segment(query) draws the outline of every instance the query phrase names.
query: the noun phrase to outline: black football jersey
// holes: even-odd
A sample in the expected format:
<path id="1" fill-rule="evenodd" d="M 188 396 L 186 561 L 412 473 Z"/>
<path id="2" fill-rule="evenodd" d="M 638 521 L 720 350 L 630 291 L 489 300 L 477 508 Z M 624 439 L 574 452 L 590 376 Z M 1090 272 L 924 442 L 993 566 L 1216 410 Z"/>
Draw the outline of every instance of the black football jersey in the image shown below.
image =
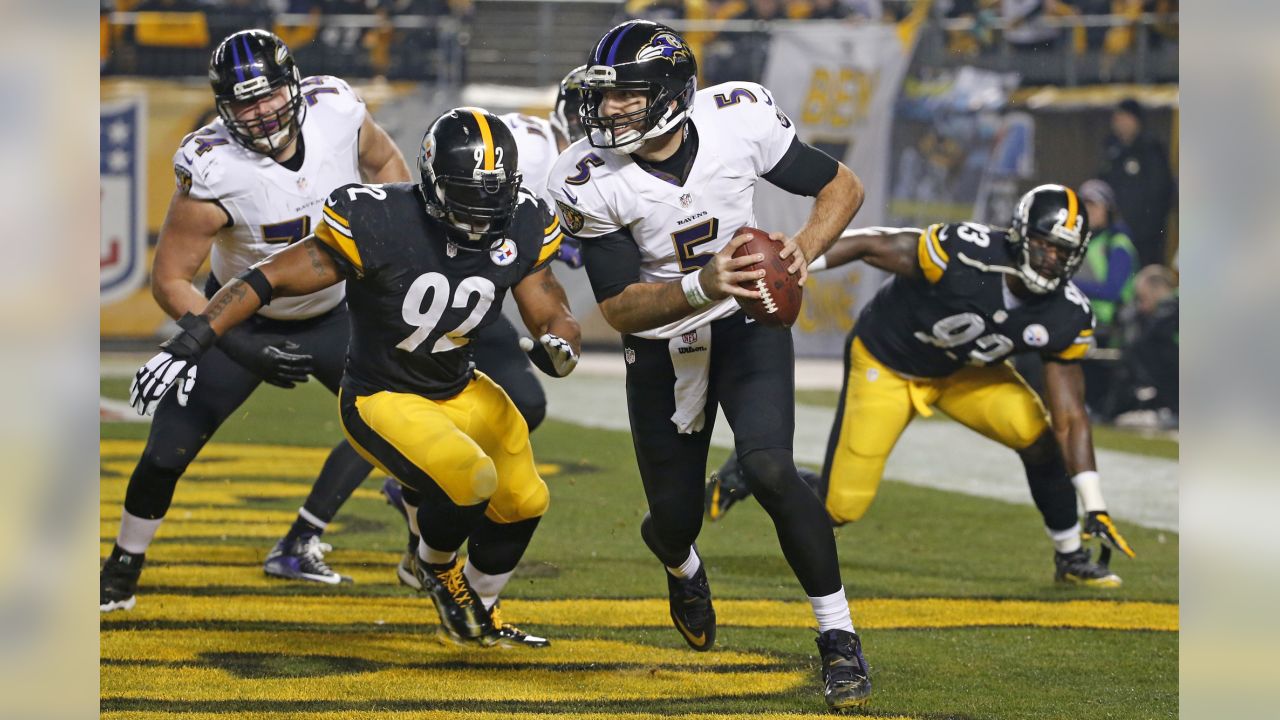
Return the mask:
<path id="1" fill-rule="evenodd" d="M 365 395 L 380 391 L 415 393 L 433 399 L 445 399 L 459 393 L 474 375 L 470 339 L 499 315 L 507 290 L 546 266 L 556 254 L 562 236 L 558 223 L 545 204 L 523 189 L 505 240 L 492 250 L 474 251 L 451 245 L 440 222 L 428 216 L 417 185 L 408 182 L 383 185 L 350 184 L 336 189 L 328 198 L 315 236 L 348 278 L 347 293 L 352 328 L 343 387 L 350 393 Z"/>
<path id="2" fill-rule="evenodd" d="M 1025 300 L 1014 298 L 1006 288 L 1005 275 L 991 266 L 1013 267 L 1017 262 L 1004 230 L 973 223 L 935 224 L 922 233 L 916 250 L 923 278 L 895 277 L 885 284 L 860 315 L 854 331 L 874 357 L 897 372 L 916 377 L 945 377 L 965 365 L 989 365 L 1023 352 L 1037 352 L 1052 360 L 1071 361 L 1083 357 L 1093 345 L 1094 317 L 1087 298 L 1069 281 L 1050 293 Z"/>

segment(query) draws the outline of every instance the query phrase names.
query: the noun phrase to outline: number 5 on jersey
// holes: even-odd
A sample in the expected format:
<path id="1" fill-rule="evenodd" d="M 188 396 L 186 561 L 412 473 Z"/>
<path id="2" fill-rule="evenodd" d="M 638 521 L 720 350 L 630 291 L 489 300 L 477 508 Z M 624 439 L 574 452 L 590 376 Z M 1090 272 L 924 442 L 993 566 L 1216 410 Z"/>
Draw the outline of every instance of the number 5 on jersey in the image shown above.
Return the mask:
<path id="1" fill-rule="evenodd" d="M 432 353 L 448 351 L 468 345 L 469 339 L 464 336 L 479 324 L 490 308 L 495 298 L 496 288 L 490 280 L 482 277 L 468 277 L 462 280 L 452 292 L 452 302 L 450 302 L 451 289 L 447 276 L 437 272 L 429 272 L 418 277 L 409 288 L 402 306 L 402 320 L 417 329 L 398 344 L 396 348 L 412 353 L 434 332 L 449 307 L 457 309 L 464 308 L 470 304 L 472 295 L 479 295 L 476 305 L 462 323 L 452 330 L 439 337 L 431 349 Z M 423 303 L 430 292 L 429 305 L 423 311 Z"/>

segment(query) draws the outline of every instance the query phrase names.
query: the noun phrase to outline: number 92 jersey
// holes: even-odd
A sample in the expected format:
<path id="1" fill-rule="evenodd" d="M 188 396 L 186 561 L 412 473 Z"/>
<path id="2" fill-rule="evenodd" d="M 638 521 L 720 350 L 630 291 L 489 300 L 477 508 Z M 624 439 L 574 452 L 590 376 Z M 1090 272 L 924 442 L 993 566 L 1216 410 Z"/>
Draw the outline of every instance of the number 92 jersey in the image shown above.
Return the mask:
<path id="1" fill-rule="evenodd" d="M 366 116 L 366 106 L 343 80 L 330 76 L 307 77 L 300 83 L 307 114 L 302 126 L 303 164 L 294 172 L 268 157 L 244 148 L 229 135 L 221 118 L 184 138 L 173 158 L 178 191 L 198 200 L 215 201 L 229 214 L 232 223 L 218 232 L 211 251 L 210 262 L 213 276 L 223 284 L 244 270 L 282 248 L 309 235 L 318 222 L 325 197 L 336 187 L 361 180 L 358 168 L 358 135 Z M 258 312 L 265 317 L 284 320 L 301 320 L 325 313 L 343 300 L 342 284 L 304 296 L 278 298 Z"/>
<path id="2" fill-rule="evenodd" d="M 1005 275 L 991 266 L 1012 267 L 1018 262 L 1007 239 L 1008 231 L 974 223 L 933 224 L 918 239 L 917 256 L 922 278 L 895 277 L 885 284 L 861 314 L 853 330 L 874 357 L 897 372 L 914 377 L 943 377 L 966 365 L 988 365 L 1003 361 L 1010 355 L 1035 351 L 1052 360 L 1073 361 L 1084 357 L 1093 345 L 1094 317 L 1087 298 L 1072 283 L 1063 283 L 1054 292 L 1022 301 L 1007 289 Z"/>
<path id="3" fill-rule="evenodd" d="M 342 388 L 358 396 L 383 391 L 413 393 L 432 399 L 447 399 L 459 393 L 472 378 L 471 338 L 499 315 L 506 292 L 527 276 L 545 268 L 557 252 L 563 234 L 546 205 L 523 188 L 506 239 L 490 251 L 464 250 L 450 243 L 441 224 L 428 216 L 418 186 L 409 182 L 381 185 L 349 184 L 334 191 L 327 200 L 315 236 L 346 277 L 352 331 Z"/>

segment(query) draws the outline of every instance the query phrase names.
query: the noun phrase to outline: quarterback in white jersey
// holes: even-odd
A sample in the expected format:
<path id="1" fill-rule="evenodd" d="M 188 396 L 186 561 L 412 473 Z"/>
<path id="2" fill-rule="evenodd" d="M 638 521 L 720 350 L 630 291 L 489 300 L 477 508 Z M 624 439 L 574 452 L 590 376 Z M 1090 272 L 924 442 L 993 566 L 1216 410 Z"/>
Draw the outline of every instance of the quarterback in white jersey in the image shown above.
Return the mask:
<path id="1" fill-rule="evenodd" d="M 694 650 L 707 651 L 715 641 L 716 619 L 705 565 L 693 546 L 702 525 L 704 467 L 718 405 L 730 423 L 744 478 L 776 527 L 782 551 L 810 601 L 818 624 L 826 703 L 835 710 L 865 703 L 871 690 L 866 662 L 849 613 L 834 541 L 822 502 L 799 477 L 792 454 L 794 427 L 794 360 L 790 330 L 747 321 L 732 296 L 759 297 L 738 285 L 765 273 L 745 270 L 762 256 L 732 257 L 748 236 L 733 237 L 737 229 L 754 223 L 752 204 L 755 184 L 762 178 L 789 192 L 816 198 L 808 220 L 793 238 L 771 232 L 803 283 L 806 258 L 817 258 L 838 238 L 862 202 L 861 182 L 845 165 L 798 140 L 791 122 L 764 87 L 754 83 L 727 83 L 696 92 L 696 58 L 683 39 L 668 27 L 648 21 L 628 21 L 609 30 L 592 49 L 587 67 L 580 114 L 589 136 L 562 153 L 552 170 L 549 186 L 565 231 L 581 239 L 585 266 L 603 317 L 623 335 L 629 420 L 650 513 L 641 521 L 641 537 L 666 568 L 670 614 L 678 631 Z"/>
<path id="2" fill-rule="evenodd" d="M 336 187 L 363 180 L 379 183 L 410 180 L 408 166 L 399 150 L 344 81 L 328 76 L 302 78 L 288 49 L 277 36 L 262 30 L 247 30 L 226 37 L 214 51 L 208 71 L 220 117 L 183 139 L 173 158 L 177 187 L 159 235 L 152 275 L 152 292 L 160 306 L 183 327 L 205 306 L 207 296 L 192 284 L 207 257 L 213 269 L 205 290 L 209 294 L 276 251 L 307 236 L 320 221 L 325 198 Z M 335 393 L 342 374 L 349 334 L 343 288 L 336 287 L 299 298 L 280 298 L 220 342 L 199 364 L 200 387 L 168 394 L 157 406 L 145 449 L 129 481 L 117 543 L 100 574 L 100 611 L 131 609 L 145 553 L 171 503 L 177 480 L 223 421 L 264 381 L 287 388 L 314 375 Z M 325 565 L 320 537 L 326 524 L 372 468 L 343 440 L 331 453 L 293 527 L 268 555 L 264 570 L 274 576 L 336 584 L 344 579 Z"/>

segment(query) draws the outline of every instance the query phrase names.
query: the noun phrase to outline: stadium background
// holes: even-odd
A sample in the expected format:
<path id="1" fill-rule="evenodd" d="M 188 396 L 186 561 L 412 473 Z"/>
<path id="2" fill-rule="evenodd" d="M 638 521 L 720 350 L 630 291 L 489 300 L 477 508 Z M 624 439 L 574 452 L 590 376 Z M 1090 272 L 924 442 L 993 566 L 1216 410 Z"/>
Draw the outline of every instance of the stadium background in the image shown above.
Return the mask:
<path id="1" fill-rule="evenodd" d="M 207 120 L 212 107 L 203 73 L 210 42 L 243 25 L 274 27 L 292 44 L 305 74 L 336 74 L 351 81 L 411 161 L 426 122 L 448 106 L 473 103 L 500 112 L 546 113 L 554 96 L 552 84 L 608 25 L 627 15 L 662 18 L 684 31 L 699 48 L 705 85 L 721 79 L 759 79 L 777 91 L 780 72 L 800 101 L 781 105 L 799 122 L 802 136 L 838 154 L 872 151 L 873 163 L 849 163 L 883 195 L 871 198 L 856 224 L 978 219 L 1000 222 L 1016 194 L 1042 181 L 1078 184 L 1095 173 L 1112 110 L 1121 98 L 1136 97 L 1147 107 L 1147 129 L 1163 141 L 1176 174 L 1178 125 L 1176 2 L 1037 3 L 1048 10 L 1078 12 L 1035 17 L 1053 39 L 1023 48 L 1006 36 L 1000 2 L 849 2 L 847 18 L 819 20 L 823 4 L 752 2 L 623 4 L 580 1 L 437 3 L 288 2 L 271 7 L 250 2 L 194 2 L 104 3 L 101 15 L 103 222 L 103 541 L 114 535 L 122 468 L 107 464 L 133 461 L 138 449 L 123 442 L 145 430 L 120 423 L 121 379 L 171 326 L 150 297 L 144 272 L 172 189 L 170 160 L 178 139 Z M 1154 609 L 1133 606 L 1129 634 L 1176 632 L 1176 432 L 1153 438 L 1101 432 L 1102 464 L 1117 516 L 1144 526 L 1136 535 L 1164 548 L 1143 559 L 1167 575 L 1124 596 L 1125 601 L 1152 602 Z M 838 344 L 879 278 L 863 269 L 814 280 L 797 333 L 815 442 L 812 452 L 797 447 L 800 461 L 817 462 L 831 393 L 839 384 Z M 972 441 L 941 427 L 905 437 L 889 476 L 922 486 L 1025 504 L 1015 462 L 994 450 L 962 454 L 965 470 L 948 479 L 936 470 Z M 581 421 L 604 432 L 626 429 L 620 406 L 593 418 L 588 410 L 617 372 L 611 349 L 618 341 L 596 313 L 582 272 L 558 271 L 584 321 L 589 376 L 579 385 L 557 384 L 551 393 L 553 418 Z M 225 445 L 210 461 L 250 466 L 244 471 L 209 468 L 208 479 L 247 476 L 258 484 L 280 472 L 250 459 L 283 446 L 324 446 L 333 420 L 322 416 L 289 438 L 273 439 L 258 425 L 230 429 L 263 446 Z M 129 647 L 141 631 L 104 635 L 104 697 L 131 695 L 117 670 L 144 651 Z M 900 78 L 877 57 L 869 69 L 844 60 L 839 38 L 882 42 L 886 33 L 901 39 Z M 1162 660 L 1153 671 L 1160 713 L 1131 708 L 1134 718 L 1163 715 L 1177 679 L 1170 671 L 1167 641 L 1156 639 Z M 1065 600 L 1039 590 L 952 588 L 941 582 L 928 594 Z M 212 522 L 230 506 L 210 500 L 208 523 L 198 516 L 191 526 L 233 538 L 254 536 Z M 189 547 L 179 546 L 169 561 L 177 578 L 161 587 L 191 589 L 205 581 L 180 569 Z M 1043 620 L 992 621 L 992 625 L 1097 628 L 1095 620 L 1057 620 Z M 778 61 L 788 38 L 822 38 L 809 56 Z M 918 594 L 872 579 L 861 589 L 869 598 Z M 574 431 L 550 425 L 545 443 L 556 460 L 586 461 L 558 448 L 555 434 Z M 261 549 L 259 540 L 226 548 L 230 568 Z M 914 152 L 936 173 L 920 183 L 902 158 Z M 787 227 L 782 221 L 789 208 L 772 206 L 760 212 L 763 227 Z M 296 415 L 313 406 L 272 394 L 274 404 Z M 1169 218 L 1169 260 L 1177 256 L 1177 212 Z M 103 699 L 106 709 L 146 711 L 148 705 Z M 760 669 L 765 660 L 726 657 L 726 665 Z M 785 681 L 764 672 L 759 693 Z M 351 560 L 376 564 L 394 556 L 385 553 Z M 353 518 L 378 513 L 353 501 Z M 172 631 L 179 617 L 160 617 L 158 624 Z M 1017 542 L 1036 543 L 1025 523 Z M 930 502 L 942 509 L 954 501 L 948 494 Z M 145 629 L 146 619 L 117 630 Z M 310 473 L 285 473 L 300 484 Z M 330 412 L 328 405 L 313 403 L 317 415 Z M 582 597 L 599 594 L 579 585 Z"/>

